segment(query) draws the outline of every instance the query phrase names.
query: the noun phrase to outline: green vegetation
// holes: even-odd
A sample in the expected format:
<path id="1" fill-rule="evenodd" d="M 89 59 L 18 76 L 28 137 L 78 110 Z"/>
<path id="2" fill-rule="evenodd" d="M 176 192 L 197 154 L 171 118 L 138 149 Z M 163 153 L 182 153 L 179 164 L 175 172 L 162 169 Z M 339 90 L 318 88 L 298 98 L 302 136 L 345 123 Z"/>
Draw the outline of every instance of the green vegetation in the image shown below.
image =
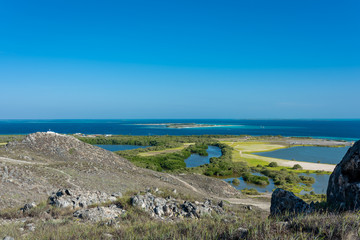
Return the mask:
<path id="1" fill-rule="evenodd" d="M 198 144 L 188 146 L 188 147 L 178 152 L 171 153 L 167 154 L 161 154 L 150 156 L 145 157 L 137 155 L 137 151 L 132 150 L 126 151 L 119 151 L 115 153 L 126 158 L 131 161 L 136 165 L 140 167 L 146 168 L 158 171 L 172 171 L 181 169 L 185 169 L 186 165 L 184 161 L 187 157 L 188 158 L 191 154 L 196 153 L 200 155 L 205 156 L 208 154 L 206 150 L 208 146 L 203 143 L 196 143 Z"/>
<path id="2" fill-rule="evenodd" d="M 137 166 L 158 171 L 192 172 L 215 177 L 243 177 L 245 181 L 259 185 L 268 185 L 270 177 L 276 186 L 298 193 L 303 190 L 310 191 L 315 178 L 304 176 L 298 176 L 299 173 L 307 173 L 328 174 L 328 172 L 320 171 L 303 170 L 299 164 L 295 164 L 294 167 L 283 167 L 278 165 L 278 158 L 271 162 L 271 158 L 264 157 L 250 154 L 256 152 L 273 150 L 288 147 L 284 145 L 264 142 L 272 136 L 250 137 L 252 141 L 238 141 L 240 137 L 231 136 L 202 135 L 204 136 L 113 136 L 109 137 L 99 136 L 90 138 L 84 137 L 78 139 L 93 144 L 118 144 L 141 145 L 149 146 L 151 147 L 117 152 L 117 154 L 130 160 Z M 194 153 L 205 156 L 207 154 L 206 150 L 208 145 L 218 146 L 222 152 L 222 156 L 217 158 L 211 158 L 210 163 L 194 168 L 187 168 L 184 160 Z M 259 172 L 265 176 L 256 176 L 251 172 Z M 220 138 L 227 141 L 219 142 Z"/>
<path id="3" fill-rule="evenodd" d="M 240 184 L 240 180 L 236 178 L 232 180 L 232 184 L 236 186 L 238 186 Z"/>
<path id="4" fill-rule="evenodd" d="M 69 149 L 69 154 L 74 154 L 76 150 L 74 148 L 70 148 L 72 149 Z"/>
<path id="5" fill-rule="evenodd" d="M 8 142 L 17 141 L 22 141 L 25 137 L 25 135 L 0 135 L 0 145 L 4 145 L 8 143 Z"/>
<path id="6" fill-rule="evenodd" d="M 312 202 L 318 202 L 322 204 L 323 205 L 325 205 L 326 202 L 326 194 L 316 194 L 316 193 L 312 191 L 309 193 L 307 193 L 303 195 L 299 195 L 297 196 L 301 198 L 305 201 L 309 203 Z M 323 206 L 325 207 L 327 206 Z"/>
<path id="7" fill-rule="evenodd" d="M 260 194 L 256 189 L 252 188 L 246 188 L 240 191 L 243 192 L 241 193 L 248 195 L 260 195 Z"/>
<path id="8" fill-rule="evenodd" d="M 303 169 L 301 165 L 297 164 L 296 163 L 293 167 L 294 170 L 298 170 Z"/>
<path id="9" fill-rule="evenodd" d="M 172 148 L 179 147 L 183 145 L 183 143 L 197 143 L 210 142 L 214 141 L 214 135 L 190 136 L 167 136 L 169 135 L 161 136 L 140 136 L 118 135 L 107 137 L 102 136 L 90 137 L 78 137 L 80 140 L 90 144 L 96 144 L 103 145 L 101 144 L 116 145 L 129 145 L 150 146 L 154 146 L 166 148 Z"/>
<path id="10" fill-rule="evenodd" d="M 269 167 L 278 167 L 278 164 L 275 162 L 270 162 L 268 166 Z"/>
<path id="11" fill-rule="evenodd" d="M 268 185 L 269 183 L 269 181 L 267 177 L 263 176 L 257 176 L 250 173 L 246 173 L 242 175 L 244 180 L 244 181 L 252 183 L 259 185 Z"/>

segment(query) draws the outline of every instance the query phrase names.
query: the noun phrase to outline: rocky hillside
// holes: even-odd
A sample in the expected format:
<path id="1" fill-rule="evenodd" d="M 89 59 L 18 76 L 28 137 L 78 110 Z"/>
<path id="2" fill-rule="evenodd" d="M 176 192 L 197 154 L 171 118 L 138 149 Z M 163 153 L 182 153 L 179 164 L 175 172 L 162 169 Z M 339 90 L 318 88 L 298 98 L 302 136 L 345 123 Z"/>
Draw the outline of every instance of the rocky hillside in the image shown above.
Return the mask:
<path id="1" fill-rule="evenodd" d="M 0 208 L 22 205 L 27 202 L 38 202 L 47 198 L 50 193 L 60 188 L 79 190 L 99 191 L 109 194 L 116 192 L 137 191 L 147 188 L 175 189 L 180 194 L 190 196 L 194 198 L 220 198 L 229 197 L 233 198 L 239 196 L 239 192 L 223 181 L 199 175 L 170 175 L 136 167 L 127 160 L 101 148 L 84 143 L 73 137 L 54 133 L 36 133 L 28 135 L 23 141 L 13 142 L 0 148 Z"/>
<path id="2" fill-rule="evenodd" d="M 128 161 L 110 152 L 98 147 L 87 144 L 71 136 L 69 136 L 51 132 L 39 132 L 26 136 L 24 140 L 20 142 L 12 142 L 7 145 L 6 150 L 11 154 L 22 153 L 25 155 L 18 155 L 18 157 L 28 160 L 32 160 L 34 159 L 41 160 L 45 162 L 62 161 L 69 161 L 101 163 L 112 165 L 126 165 L 127 167 L 131 167 Z"/>

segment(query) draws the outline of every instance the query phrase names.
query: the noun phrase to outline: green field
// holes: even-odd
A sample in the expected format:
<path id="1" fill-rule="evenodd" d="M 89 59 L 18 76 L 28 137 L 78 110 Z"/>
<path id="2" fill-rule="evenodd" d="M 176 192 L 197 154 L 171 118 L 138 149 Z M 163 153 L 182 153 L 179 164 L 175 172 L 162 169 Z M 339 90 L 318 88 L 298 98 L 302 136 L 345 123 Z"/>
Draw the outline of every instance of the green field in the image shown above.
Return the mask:
<path id="1" fill-rule="evenodd" d="M 140 156 L 145 157 L 150 156 L 154 156 L 160 154 L 164 154 L 177 152 L 182 150 L 191 145 L 193 145 L 196 143 L 184 143 L 183 146 L 174 148 L 168 148 L 163 150 L 155 151 L 142 152 L 137 155 Z"/>

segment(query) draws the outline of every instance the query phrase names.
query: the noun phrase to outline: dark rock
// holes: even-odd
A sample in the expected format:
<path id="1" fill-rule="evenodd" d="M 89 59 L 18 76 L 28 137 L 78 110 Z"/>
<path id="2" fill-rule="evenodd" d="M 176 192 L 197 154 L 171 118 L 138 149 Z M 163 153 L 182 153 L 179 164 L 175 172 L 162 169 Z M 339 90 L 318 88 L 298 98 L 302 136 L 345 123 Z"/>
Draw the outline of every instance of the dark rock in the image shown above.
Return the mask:
<path id="1" fill-rule="evenodd" d="M 247 237 L 249 230 L 245 228 L 239 227 L 239 228 L 235 230 L 233 237 L 233 239 L 245 239 Z"/>
<path id="2" fill-rule="evenodd" d="M 19 209 L 21 210 L 25 213 L 27 211 L 37 206 L 36 205 L 34 202 L 32 203 L 28 204 L 30 203 L 25 204 L 23 208 Z"/>
<path id="3" fill-rule="evenodd" d="M 340 163 L 336 166 L 333 172 L 330 177 L 327 192 L 327 202 L 330 208 L 338 210 L 360 210 L 360 141 L 357 141 L 347 152 Z"/>
<path id="4" fill-rule="evenodd" d="M 294 215 L 303 213 L 306 214 L 312 212 L 312 209 L 309 204 L 306 203 L 301 199 L 297 197 L 291 192 L 278 188 L 273 192 L 271 199 L 270 215 L 272 216 L 279 215 L 286 215 L 284 214 Z"/>

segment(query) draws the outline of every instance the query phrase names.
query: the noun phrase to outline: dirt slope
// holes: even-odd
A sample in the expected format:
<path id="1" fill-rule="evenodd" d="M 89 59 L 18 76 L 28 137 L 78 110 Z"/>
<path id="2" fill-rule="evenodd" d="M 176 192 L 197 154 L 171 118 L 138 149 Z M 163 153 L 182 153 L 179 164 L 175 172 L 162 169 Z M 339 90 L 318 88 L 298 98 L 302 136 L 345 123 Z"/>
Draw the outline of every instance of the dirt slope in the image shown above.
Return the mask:
<path id="1" fill-rule="evenodd" d="M 173 175 L 153 171 L 136 167 L 129 161 L 103 149 L 84 143 L 73 137 L 54 133 L 35 133 L 28 135 L 22 142 L 12 142 L 5 146 L 0 147 L 0 209 L 11 206 L 17 206 L 27 202 L 44 200 L 53 191 L 59 188 L 76 188 L 90 190 L 97 190 L 108 193 L 145 190 L 143 189 L 150 187 L 170 190 L 175 189 L 179 193 L 197 198 L 236 198 L 240 196 L 239 192 L 224 181 L 195 174 L 183 175 Z"/>

